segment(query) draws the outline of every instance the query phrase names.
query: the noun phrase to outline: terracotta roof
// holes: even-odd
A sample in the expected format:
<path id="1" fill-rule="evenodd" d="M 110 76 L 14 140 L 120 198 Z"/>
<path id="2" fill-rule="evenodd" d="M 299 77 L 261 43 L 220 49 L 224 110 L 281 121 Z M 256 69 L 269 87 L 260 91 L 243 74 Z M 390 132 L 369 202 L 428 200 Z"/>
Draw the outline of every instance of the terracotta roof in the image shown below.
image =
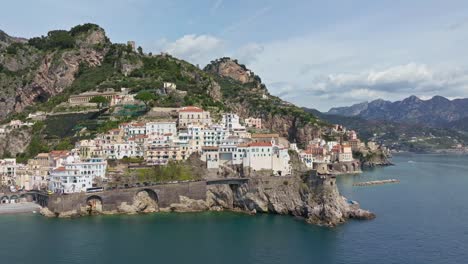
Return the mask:
<path id="1" fill-rule="evenodd" d="M 135 127 L 142 127 L 147 125 L 144 123 L 133 123 L 132 126 Z"/>
<path id="2" fill-rule="evenodd" d="M 164 136 L 172 136 L 172 133 L 165 133 Z"/>
<path id="3" fill-rule="evenodd" d="M 184 107 L 180 109 L 179 108 L 179 112 L 203 112 L 203 109 L 199 108 L 200 107 L 190 106 L 186 106 L 188 107 Z"/>
<path id="4" fill-rule="evenodd" d="M 53 170 L 55 171 L 65 171 L 66 170 L 65 167 L 59 167 L 55 169 Z"/>
<path id="5" fill-rule="evenodd" d="M 249 144 L 249 147 L 270 147 L 273 145 L 269 142 L 253 142 Z"/>
<path id="6" fill-rule="evenodd" d="M 252 134 L 251 137 L 254 138 L 272 138 L 279 137 L 279 134 L 273 133 L 269 133 L 271 134 Z"/>

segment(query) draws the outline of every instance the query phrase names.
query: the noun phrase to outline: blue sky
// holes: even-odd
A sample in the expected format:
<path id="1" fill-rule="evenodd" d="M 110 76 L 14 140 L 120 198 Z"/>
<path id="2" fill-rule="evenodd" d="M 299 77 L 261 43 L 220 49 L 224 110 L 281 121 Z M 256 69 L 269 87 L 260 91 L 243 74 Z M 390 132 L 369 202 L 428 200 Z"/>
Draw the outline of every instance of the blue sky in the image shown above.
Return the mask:
<path id="1" fill-rule="evenodd" d="M 157 52 L 166 51 L 201 66 L 220 56 L 236 57 L 260 76 L 272 93 L 299 105 L 326 110 L 333 106 L 347 105 L 358 102 L 380 98 L 391 100 L 398 100 L 413 94 L 425 98 L 441 95 L 453 98 L 468 96 L 468 1 L 456 0 L 397 0 L 391 1 L 377 0 L 281 1 L 268 0 L 248 1 L 208 0 L 189 1 L 111 0 L 16 0 L 2 3 L 1 29 L 12 35 L 26 37 L 42 35 L 53 29 L 67 29 L 77 24 L 92 22 L 101 25 L 113 42 L 125 42 L 133 39 L 147 51 Z"/>

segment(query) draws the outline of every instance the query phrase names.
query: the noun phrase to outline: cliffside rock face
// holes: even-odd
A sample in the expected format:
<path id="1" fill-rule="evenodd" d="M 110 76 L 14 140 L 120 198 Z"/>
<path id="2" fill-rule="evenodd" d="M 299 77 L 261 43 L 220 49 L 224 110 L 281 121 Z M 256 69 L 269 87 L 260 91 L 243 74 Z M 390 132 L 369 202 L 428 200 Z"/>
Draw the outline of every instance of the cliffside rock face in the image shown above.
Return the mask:
<path id="1" fill-rule="evenodd" d="M 9 72 L 2 72 L 0 69 L 0 120 L 4 118 L 11 112 L 21 112 L 26 106 L 31 105 L 37 102 L 45 102 L 49 98 L 60 93 L 67 87 L 71 85 L 74 80 L 80 64 L 83 63 L 93 67 L 100 65 L 103 59 L 106 50 L 103 48 L 95 48 L 99 44 L 105 45 L 108 41 L 103 29 L 94 29 L 76 36 L 76 47 L 72 49 L 43 51 L 26 44 L 16 49 L 15 53 L 11 54 L 6 51 L 0 51 L 0 66 Z"/>
<path id="2" fill-rule="evenodd" d="M 6 153 L 8 157 L 9 156 L 15 157 L 17 154 L 25 152 L 31 140 L 32 128 L 25 127 L 13 130 L 8 133 L 4 136 L 0 136 L 0 157 L 3 157 Z"/>
<path id="3" fill-rule="evenodd" d="M 243 65 L 241 65 L 235 60 L 228 58 L 222 58 L 214 61 L 205 68 L 205 71 L 221 76 L 231 78 L 243 84 L 250 83 L 255 81 L 254 74 L 250 71 Z"/>
<path id="4" fill-rule="evenodd" d="M 235 187 L 231 188 L 225 185 L 215 185 L 209 186 L 207 197 L 208 206 L 215 209 L 222 208 L 229 210 L 240 210 L 253 213 L 271 213 L 296 216 L 305 218 L 307 222 L 314 224 L 328 226 L 335 226 L 345 222 L 347 218 L 366 219 L 371 219 L 376 216 L 368 211 L 360 209 L 358 205 L 352 205 L 348 203 L 346 198 L 340 195 L 335 183 L 335 179 L 329 178 L 321 178 L 317 177 L 305 182 L 298 178 L 269 177 L 267 178 L 253 178 L 248 183 Z"/>
<path id="5" fill-rule="evenodd" d="M 390 159 L 391 159 L 391 154 L 386 151 L 380 150 L 382 149 L 376 149 L 378 150 L 371 151 L 367 151 L 359 152 L 358 155 L 363 168 L 369 168 L 373 167 L 386 166 L 393 165 L 393 164 Z"/>

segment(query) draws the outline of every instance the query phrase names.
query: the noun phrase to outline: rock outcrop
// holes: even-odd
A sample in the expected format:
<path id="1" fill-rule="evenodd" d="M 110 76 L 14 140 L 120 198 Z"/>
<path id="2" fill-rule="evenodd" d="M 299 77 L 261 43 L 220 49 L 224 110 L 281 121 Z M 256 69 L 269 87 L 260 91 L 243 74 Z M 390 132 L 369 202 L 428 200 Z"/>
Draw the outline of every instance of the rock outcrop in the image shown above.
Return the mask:
<path id="1" fill-rule="evenodd" d="M 100 66 L 106 53 L 105 44 L 109 42 L 102 28 L 94 28 L 75 37 L 75 43 L 76 47 L 72 49 L 55 49 L 44 51 L 23 43 L 12 51 L 8 51 L 8 47 L 3 52 L 0 48 L 0 120 L 6 117 L 9 113 L 16 112 L 20 112 L 26 107 L 38 102 L 45 102 L 51 97 L 59 94 L 72 84 L 81 63 L 90 67 Z M 4 42 L 4 46 L 11 45 L 12 41 Z M 103 47 L 98 48 L 99 44 Z"/>
<path id="2" fill-rule="evenodd" d="M 327 226 L 335 226 L 345 222 L 348 218 L 363 219 L 371 219 L 375 217 L 373 213 L 360 209 L 357 204 L 350 204 L 347 199 L 339 194 L 335 183 L 335 179 L 315 177 L 305 182 L 298 178 L 294 177 L 283 178 L 279 177 L 251 179 L 248 183 L 232 188 L 226 185 L 218 185 L 210 186 L 208 190 L 207 199 L 208 206 L 218 211 L 220 207 L 226 210 L 239 210 L 251 213 L 270 213 L 295 216 L 304 218 L 309 223 Z"/>
<path id="3" fill-rule="evenodd" d="M 237 81 L 243 84 L 255 82 L 255 75 L 243 65 L 239 64 L 236 60 L 224 57 L 214 61 L 210 64 L 206 66 L 205 71 L 224 77 L 228 77 Z"/>
<path id="4" fill-rule="evenodd" d="M 32 132 L 32 128 L 28 127 L 22 127 L 22 128 L 10 130 L 4 135 L 0 135 L 0 157 L 15 157 L 17 154 L 25 152 L 28 146 L 31 141 Z"/>

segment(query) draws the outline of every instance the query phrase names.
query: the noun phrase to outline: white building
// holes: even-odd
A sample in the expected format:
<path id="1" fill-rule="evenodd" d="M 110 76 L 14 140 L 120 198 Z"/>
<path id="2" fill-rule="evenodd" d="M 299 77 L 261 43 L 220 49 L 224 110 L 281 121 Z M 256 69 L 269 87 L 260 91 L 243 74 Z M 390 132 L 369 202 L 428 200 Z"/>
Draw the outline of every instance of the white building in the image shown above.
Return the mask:
<path id="1" fill-rule="evenodd" d="M 16 176 L 16 167 L 17 169 L 16 159 L 12 158 L 7 158 L 9 159 L 1 159 L 0 162 L 0 171 L 1 183 L 4 185 L 9 185 L 14 184 L 14 183 Z"/>
<path id="2" fill-rule="evenodd" d="M 245 127 L 240 124 L 240 119 L 238 115 L 233 113 L 224 113 L 222 117 L 222 125 L 229 131 L 244 129 L 245 131 Z"/>
<path id="3" fill-rule="evenodd" d="M 50 175 L 49 190 L 59 193 L 69 193 L 86 192 L 87 188 L 91 188 L 97 177 L 105 179 L 106 177 L 107 160 L 100 158 L 90 158 L 82 161 L 78 160 L 68 163 L 63 164 L 64 166 L 55 169 L 51 171 Z"/>
<path id="4" fill-rule="evenodd" d="M 262 170 L 273 170 L 273 163 L 272 165 L 273 159 L 272 157 L 273 153 L 273 144 L 266 142 L 253 142 L 249 143 L 246 149 L 246 152 L 243 158 L 243 167 L 249 167 L 255 171 Z"/>
<path id="5" fill-rule="evenodd" d="M 176 135 L 177 133 L 176 122 L 164 122 L 160 121 L 162 122 L 150 122 L 146 123 L 146 134 L 149 135 L 160 135 L 169 134 Z"/>
<path id="6" fill-rule="evenodd" d="M 201 132 L 203 139 L 203 146 L 219 146 L 223 140 L 225 140 L 229 135 L 228 131 L 222 126 L 218 125 L 212 125 L 208 128 L 202 129 Z"/>

